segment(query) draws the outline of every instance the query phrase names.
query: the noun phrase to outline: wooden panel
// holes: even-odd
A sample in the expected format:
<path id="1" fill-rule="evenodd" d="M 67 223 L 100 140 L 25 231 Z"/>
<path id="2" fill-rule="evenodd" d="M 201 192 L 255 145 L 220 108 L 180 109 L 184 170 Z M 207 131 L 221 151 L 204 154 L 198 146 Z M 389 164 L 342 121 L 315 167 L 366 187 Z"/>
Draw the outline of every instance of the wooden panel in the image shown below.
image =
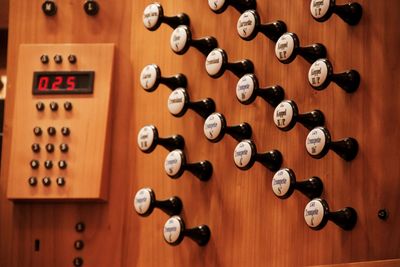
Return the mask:
<path id="1" fill-rule="evenodd" d="M 329 266 L 338 267 L 363 267 L 367 266 L 367 267 L 371 266 L 376 267 L 396 267 L 400 265 L 400 260 L 396 259 L 392 260 L 376 261 L 364 262 L 350 263 L 340 264 L 330 265 Z M 321 267 L 323 266 L 327 266 L 329 265 L 325 265 L 320 265 Z M 318 266 L 313 266 L 316 267 Z"/>
<path id="2" fill-rule="evenodd" d="M 8 28 L 8 24 L 9 10 L 9 0 L 0 0 L 0 8 L 1 6 L 0 13 L 0 28 Z"/>
<path id="3" fill-rule="evenodd" d="M 238 78 L 229 73 L 216 80 L 209 78 L 204 69 L 204 56 L 192 48 L 183 56 L 176 55 L 169 49 L 170 28 L 164 24 L 155 32 L 146 31 L 141 21 L 143 9 L 150 2 L 141 0 L 116 2 L 99 1 L 101 8 L 97 17 L 86 17 L 79 1 L 57 1 L 59 13 L 53 18 L 46 18 L 39 10 L 42 1 L 11 1 L 8 103 L 6 109 L 5 144 L 0 182 L 0 266 L 71 266 L 74 256 L 83 256 L 86 266 L 293 266 L 319 265 L 400 258 L 397 204 L 399 185 L 398 147 L 399 132 L 395 126 L 400 122 L 399 106 L 386 100 L 399 99 L 397 49 L 400 43 L 397 11 L 400 5 L 396 0 L 383 1 L 359 0 L 365 10 L 361 23 L 354 27 L 348 26 L 336 16 L 322 24 L 314 21 L 309 14 L 309 1 L 284 1 L 258 0 L 258 11 L 263 22 L 280 19 L 286 22 L 289 30 L 297 33 L 303 45 L 318 42 L 325 44 L 335 70 L 357 69 L 362 77 L 361 87 L 350 96 L 333 84 L 325 91 L 312 91 L 307 82 L 308 63 L 300 57 L 288 65 L 281 65 L 274 56 L 274 44 L 261 35 L 251 42 L 242 41 L 235 32 L 239 13 L 230 7 L 220 16 L 210 12 L 206 1 L 161 1 L 166 15 L 173 15 L 182 11 L 190 15 L 193 38 L 211 35 L 218 39 L 219 46 L 227 51 L 230 60 L 248 58 L 253 60 L 261 86 L 279 84 L 285 88 L 286 98 L 296 100 L 301 113 L 318 108 L 325 113 L 327 125 L 334 139 L 350 136 L 355 137 L 360 145 L 359 156 L 348 164 L 331 152 L 321 160 L 311 159 L 303 147 L 308 131 L 300 125 L 288 132 L 278 131 L 272 121 L 273 108 L 258 99 L 250 106 L 243 106 L 236 101 L 235 88 Z M 115 94 L 112 100 L 112 133 L 110 198 L 108 204 L 11 204 L 6 200 L 5 187 L 7 181 L 13 102 L 15 93 L 17 46 L 22 43 L 112 43 L 116 43 L 115 80 Z M 296 191 L 288 200 L 279 200 L 271 193 L 271 173 L 258 163 L 248 171 L 240 171 L 233 164 L 232 153 L 236 143 L 229 135 L 216 145 L 208 142 L 203 135 L 203 119 L 190 110 L 181 118 L 174 118 L 168 112 L 166 104 L 170 91 L 162 85 L 153 93 L 147 93 L 139 85 L 139 75 L 143 67 L 150 63 L 158 64 L 165 76 L 181 72 L 187 75 L 189 83 L 188 91 L 192 101 L 211 96 L 216 102 L 218 111 L 224 114 L 230 126 L 246 120 L 253 126 L 253 138 L 260 151 L 278 148 L 284 155 L 284 167 L 292 168 L 300 180 L 315 175 L 323 178 L 325 189 L 324 196 L 333 211 L 349 205 L 358 211 L 359 219 L 354 231 L 347 232 L 330 223 L 321 231 L 312 231 L 304 223 L 303 210 L 308 200 Z M 184 210 L 182 215 L 188 227 L 203 224 L 209 225 L 212 235 L 208 246 L 200 247 L 186 238 L 178 247 L 167 246 L 162 236 L 162 228 L 168 216 L 156 209 L 150 217 L 141 218 L 132 210 L 132 199 L 137 190 L 145 186 L 152 187 L 161 200 L 176 194 L 183 200 Z M 200 182 L 187 172 L 178 180 L 168 179 L 162 166 L 168 151 L 159 147 L 151 154 L 141 153 L 136 144 L 136 135 L 144 124 L 156 124 L 161 136 L 179 133 L 185 137 L 187 158 L 191 162 L 207 159 L 214 165 L 214 174 L 209 182 Z M 390 214 L 387 222 L 377 219 L 377 210 L 387 208 Z M 74 232 L 75 223 L 82 220 L 87 224 L 84 234 Z M 85 248 L 78 252 L 73 249 L 75 239 L 85 240 Z M 40 240 L 40 251 L 34 251 L 34 242 Z"/>

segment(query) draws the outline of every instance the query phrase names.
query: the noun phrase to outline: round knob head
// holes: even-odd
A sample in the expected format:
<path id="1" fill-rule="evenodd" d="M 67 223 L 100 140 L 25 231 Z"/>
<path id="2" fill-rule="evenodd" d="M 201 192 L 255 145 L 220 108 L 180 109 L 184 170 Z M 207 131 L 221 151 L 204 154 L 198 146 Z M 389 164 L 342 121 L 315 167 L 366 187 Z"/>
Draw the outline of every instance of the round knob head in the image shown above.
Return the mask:
<path id="1" fill-rule="evenodd" d="M 186 164 L 186 160 L 182 150 L 178 149 L 177 149 L 170 152 L 165 159 L 164 165 L 164 169 L 167 175 L 171 177 L 172 178 L 177 178 L 181 176 L 183 174 L 184 170 L 184 165 Z"/>
<path id="2" fill-rule="evenodd" d="M 140 129 L 137 139 L 138 146 L 140 150 L 146 153 L 148 153 L 152 152 L 155 148 L 157 144 L 158 136 L 158 132 L 154 125 L 147 125 Z"/>
<path id="3" fill-rule="evenodd" d="M 173 216 L 169 219 L 168 219 L 164 226 L 163 232 L 164 238 L 164 239 L 168 244 L 173 245 L 177 245 L 183 241 L 184 235 L 183 233 L 185 229 L 185 226 L 183 220 L 178 216 Z"/>
<path id="4" fill-rule="evenodd" d="M 319 198 L 318 198 L 311 200 L 306 206 L 304 210 L 304 217 L 305 221 L 310 228 L 314 230 L 318 230 L 323 228 L 326 224 L 328 220 L 327 216 L 329 212 L 329 208 L 327 203 L 326 201 Z"/>
<path id="5" fill-rule="evenodd" d="M 172 32 L 170 40 L 170 46 L 174 53 L 179 54 L 179 55 L 183 54 L 189 49 L 191 37 L 191 33 L 189 29 L 186 25 L 180 25 Z"/>
<path id="6" fill-rule="evenodd" d="M 260 23 L 260 19 L 259 16 L 255 10 L 246 10 L 239 18 L 237 24 L 237 31 L 240 37 L 245 40 L 249 41 L 255 38 L 257 34 L 257 27 Z"/>
<path id="7" fill-rule="evenodd" d="M 163 16 L 163 10 L 162 6 L 158 3 L 154 3 L 149 5 L 144 9 L 143 14 L 143 23 L 146 28 L 151 31 L 158 29 L 161 24 L 161 19 Z"/>
<path id="8" fill-rule="evenodd" d="M 171 114 L 176 117 L 180 117 L 184 115 L 185 114 L 187 110 L 189 99 L 188 95 L 185 89 L 181 88 L 178 88 L 171 92 L 169 96 L 167 106 L 168 104 L 168 109 Z"/>
<path id="9" fill-rule="evenodd" d="M 140 83 L 143 89 L 149 92 L 153 91 L 158 87 L 161 76 L 161 71 L 159 67 L 157 65 L 153 64 L 148 64 L 150 65 L 145 66 L 142 71 L 140 75 Z"/>
<path id="10" fill-rule="evenodd" d="M 203 130 L 205 135 L 208 140 L 212 142 L 216 142 L 220 141 L 223 137 L 225 132 L 224 131 L 226 127 L 226 121 L 223 115 L 219 113 L 214 113 L 207 117 L 205 121 Z"/>
<path id="11" fill-rule="evenodd" d="M 217 78 L 221 76 L 224 73 L 226 64 L 228 60 L 227 55 L 225 51 L 219 48 L 214 48 L 208 55 L 205 62 L 205 67 L 208 74 L 210 76 L 213 78 Z"/>
<path id="12" fill-rule="evenodd" d="M 333 72 L 333 68 L 330 62 L 326 59 L 319 59 L 313 63 L 310 68 L 308 74 L 308 79 L 309 83 L 314 89 L 319 90 L 325 89 L 329 84 L 330 82 L 330 77 L 332 76 Z"/>
<path id="13" fill-rule="evenodd" d="M 284 168 L 275 173 L 275 174 L 272 180 L 272 188 L 273 192 L 278 198 L 285 199 L 291 196 L 291 195 L 294 191 L 295 188 L 294 188 L 296 181 L 295 175 L 293 171 L 287 168 Z"/>
<path id="14" fill-rule="evenodd" d="M 298 114 L 298 110 L 297 106 L 294 101 L 289 100 L 285 100 L 280 103 L 275 109 L 273 115 L 273 119 L 276 126 L 280 129 L 284 131 L 287 131 L 291 129 L 295 126 L 296 122 L 296 118 Z"/>
<path id="15" fill-rule="evenodd" d="M 335 5 L 335 0 L 311 0 L 310 3 L 310 12 L 314 19 L 320 22 L 327 21 L 325 20 L 329 19 L 333 12 L 333 9 L 332 9 Z"/>
<path id="16" fill-rule="evenodd" d="M 236 89 L 236 95 L 239 102 L 246 105 L 251 103 L 255 100 L 257 96 L 256 91 L 259 87 L 257 77 L 253 74 L 247 74 L 240 78 L 240 79 L 237 84 Z"/>
<path id="17" fill-rule="evenodd" d="M 151 214 L 154 209 L 155 195 L 153 190 L 149 188 L 141 188 L 136 194 L 134 200 L 134 206 L 135 210 L 138 214 L 139 215 L 145 217 Z"/>
<path id="18" fill-rule="evenodd" d="M 297 35 L 293 33 L 284 33 L 278 40 L 275 46 L 275 54 L 278 59 L 281 63 L 287 64 L 291 62 L 295 59 L 296 55 L 296 51 L 299 46 L 299 41 Z"/>
<path id="19" fill-rule="evenodd" d="M 239 143 L 236 147 L 234 151 L 234 156 L 233 154 L 235 164 L 239 169 L 246 170 L 250 168 L 254 165 L 255 159 L 255 157 L 257 153 L 255 145 L 251 140 L 243 140 L 243 141 Z"/>
<path id="20" fill-rule="evenodd" d="M 227 8 L 228 4 L 226 0 L 208 0 L 208 3 L 211 10 L 216 13 L 220 13 L 224 11 Z"/>
<path id="21" fill-rule="evenodd" d="M 326 128 L 322 127 L 317 127 L 312 130 L 311 130 L 307 136 L 306 141 L 306 148 L 309 155 L 313 157 L 318 159 L 321 158 L 326 155 L 329 150 L 329 145 L 331 141 L 331 137 L 330 134 Z"/>

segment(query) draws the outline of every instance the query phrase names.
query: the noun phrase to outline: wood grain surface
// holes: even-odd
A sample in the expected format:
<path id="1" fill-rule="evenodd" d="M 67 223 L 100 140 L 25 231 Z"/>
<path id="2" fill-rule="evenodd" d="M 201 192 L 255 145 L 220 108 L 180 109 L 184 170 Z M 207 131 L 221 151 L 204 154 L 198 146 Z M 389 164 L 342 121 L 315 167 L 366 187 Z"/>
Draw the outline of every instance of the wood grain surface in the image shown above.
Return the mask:
<path id="1" fill-rule="evenodd" d="M 400 258 L 400 230 L 398 226 L 400 216 L 397 212 L 398 192 L 400 188 L 398 156 L 400 109 L 395 101 L 399 99 L 398 50 L 400 42 L 398 13 L 400 2 L 394 0 L 382 1 L 360 0 L 364 13 L 359 25 L 351 28 L 335 15 L 325 23 L 318 23 L 310 16 L 309 1 L 286 1 L 259 0 L 257 9 L 263 22 L 284 20 L 289 31 L 297 33 L 302 45 L 319 42 L 324 44 L 336 72 L 353 68 L 359 71 L 362 77 L 359 91 L 349 95 L 333 83 L 324 91 L 313 91 L 306 80 L 310 64 L 300 57 L 287 66 L 279 63 L 274 54 L 274 44 L 260 34 L 251 43 L 241 40 L 235 30 L 239 14 L 233 7 L 218 15 L 211 12 L 206 1 L 160 1 L 166 15 L 171 16 L 183 11 L 190 16 L 193 37 L 215 36 L 231 61 L 247 58 L 252 60 L 261 86 L 279 84 L 285 89 L 286 99 L 295 100 L 301 113 L 318 108 L 325 113 L 327 127 L 335 140 L 350 136 L 359 140 L 360 152 L 352 162 L 345 162 L 331 151 L 326 157 L 316 161 L 307 154 L 304 144 L 308 131 L 298 124 L 289 132 L 279 132 L 272 120 L 273 108 L 260 99 L 245 107 L 236 100 L 235 89 L 238 78 L 228 71 L 219 79 L 211 79 L 205 71 L 203 55 L 193 47 L 183 56 L 174 55 L 169 46 L 171 28 L 164 24 L 155 32 L 146 31 L 142 22 L 142 10 L 151 2 L 142 0 L 113 2 L 99 1 L 101 8 L 97 17 L 86 17 L 79 1 L 57 2 L 59 9 L 56 18 L 46 18 L 40 11 L 41 1 L 11 1 L 9 61 L 8 65 L 9 87 L 6 110 L 5 139 L 0 186 L 0 266 L 71 266 L 75 255 L 83 257 L 87 266 L 310 266 Z M 89 43 L 112 42 L 116 44 L 113 109 L 110 198 L 106 204 L 77 203 L 67 204 L 11 204 L 6 198 L 7 174 L 14 92 L 17 48 L 20 43 L 52 43 Z M 176 118 L 168 113 L 167 101 L 170 90 L 162 85 L 153 93 L 146 92 L 140 87 L 139 76 L 143 67 L 151 63 L 158 64 L 164 76 L 184 73 L 189 80 L 188 92 L 192 101 L 210 97 L 215 100 L 218 112 L 224 113 L 229 126 L 247 121 L 253 127 L 253 139 L 260 151 L 279 149 L 284 157 L 283 167 L 293 168 L 299 180 L 318 175 L 323 180 L 325 188 L 323 195 L 333 211 L 350 205 L 358 211 L 358 222 L 353 231 L 343 231 L 330 221 L 322 231 L 312 231 L 304 223 L 303 210 L 308 200 L 297 191 L 287 200 L 276 199 L 271 189 L 272 173 L 257 163 L 249 171 L 241 171 L 234 166 L 232 155 L 237 142 L 229 136 L 214 145 L 203 136 L 203 119 L 190 110 L 181 118 Z M 139 217 L 133 210 L 133 196 L 141 187 L 152 187 L 160 200 L 177 194 L 185 204 L 182 215 L 188 227 L 207 224 L 213 233 L 207 246 L 200 247 L 186 237 L 179 246 L 171 247 L 163 240 L 162 229 L 168 216 L 156 209 L 148 218 Z M 208 159 L 213 164 L 214 172 L 210 182 L 201 182 L 187 171 L 177 180 L 169 179 L 162 166 L 168 151 L 158 146 L 152 154 L 144 154 L 137 147 L 136 140 L 139 129 L 146 124 L 156 124 L 161 137 L 179 133 L 185 137 L 186 145 L 185 152 L 189 162 Z M 382 208 L 389 210 L 389 218 L 385 222 L 377 218 L 377 211 Z M 87 224 L 84 234 L 74 232 L 75 223 L 82 220 Z M 86 247 L 81 251 L 75 251 L 72 243 L 77 239 L 83 239 Z M 41 239 L 41 251 L 34 251 L 34 239 Z"/>

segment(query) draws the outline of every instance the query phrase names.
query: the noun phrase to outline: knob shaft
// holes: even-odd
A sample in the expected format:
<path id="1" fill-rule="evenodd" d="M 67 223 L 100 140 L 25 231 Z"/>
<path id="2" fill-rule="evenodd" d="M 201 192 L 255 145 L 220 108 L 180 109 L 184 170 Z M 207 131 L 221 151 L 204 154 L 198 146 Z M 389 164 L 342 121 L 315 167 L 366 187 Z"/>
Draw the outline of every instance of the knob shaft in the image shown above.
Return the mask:
<path id="1" fill-rule="evenodd" d="M 226 120 L 224 115 L 220 113 L 214 113 L 208 116 L 204 124 L 204 134 L 208 140 L 214 143 L 219 142 L 223 138 L 225 134 L 231 135 L 235 140 L 240 141 L 244 139 L 249 139 L 252 135 L 252 129 L 249 123 L 244 122 L 237 125 L 231 126 L 227 126 Z"/>
<path id="2" fill-rule="evenodd" d="M 239 102 L 245 105 L 251 104 L 255 99 L 259 96 L 273 107 L 276 107 L 284 98 L 284 90 L 281 86 L 277 85 L 261 88 L 259 86 L 258 80 L 255 74 L 245 74 L 238 82 L 236 88 L 236 96 Z"/>
<path id="3" fill-rule="evenodd" d="M 163 22 L 174 29 L 180 25 L 185 25 L 190 26 L 190 19 L 188 15 L 184 13 L 180 13 L 175 16 L 169 17 L 164 15 L 164 13 L 162 5 L 158 3 L 154 3 L 147 6 L 146 7 L 143 12 L 143 23 L 146 28 L 150 31 L 154 31 L 158 29 Z"/>
<path id="4" fill-rule="evenodd" d="M 163 138 L 159 137 L 157 128 L 153 125 L 147 125 L 140 129 L 137 139 L 137 143 L 140 150 L 145 153 L 151 153 L 155 149 L 157 145 L 161 145 L 168 150 L 171 151 L 175 149 L 183 149 L 185 144 L 184 138 L 180 135 L 174 135 L 169 137 Z"/>
<path id="5" fill-rule="evenodd" d="M 330 149 L 332 150 L 342 158 L 347 161 L 353 160 L 356 156 L 358 152 L 358 143 L 356 139 L 350 137 L 337 141 L 332 141 L 331 136 L 327 128 L 323 127 L 317 127 L 312 130 L 309 133 L 306 140 L 306 147 L 308 154 L 314 158 L 319 159 L 323 157 L 327 154 Z"/>
<path id="6" fill-rule="evenodd" d="M 310 130 L 318 126 L 323 126 L 325 121 L 324 114 L 319 110 L 314 110 L 306 113 L 300 114 L 299 113 L 297 105 L 293 100 L 285 100 L 280 103 L 275 109 L 273 116 L 273 120 L 278 129 L 284 131 L 288 131 L 292 129 L 295 125 L 298 122 Z"/>
<path id="7" fill-rule="evenodd" d="M 172 90 L 180 87 L 185 88 L 187 87 L 187 79 L 185 75 L 180 73 L 173 76 L 167 77 L 162 77 L 160 67 L 155 64 L 150 64 L 145 66 L 142 71 L 140 75 L 140 83 L 143 89 L 149 92 L 153 92 L 158 88 L 159 84 L 163 84 Z"/>
<path id="8" fill-rule="evenodd" d="M 201 225 L 190 229 L 186 229 L 185 224 L 182 218 L 178 216 L 173 216 L 165 222 L 163 233 L 165 241 L 169 244 L 174 246 L 180 244 L 184 238 L 186 236 L 193 240 L 200 246 L 205 246 L 209 240 L 211 235 L 211 231 L 207 225 Z"/>
<path id="9" fill-rule="evenodd" d="M 180 25 L 172 32 L 170 40 L 170 46 L 173 52 L 179 55 L 185 54 L 191 46 L 195 48 L 199 51 L 206 56 L 215 48 L 218 46 L 218 42 L 214 37 L 210 36 L 205 37 L 197 39 L 193 39 L 191 32 L 188 26 L 184 25 Z"/>
<path id="10" fill-rule="evenodd" d="M 314 44 L 302 47 L 300 47 L 300 42 L 298 36 L 294 33 L 289 32 L 282 35 L 278 40 L 275 46 L 275 54 L 277 58 L 281 63 L 288 64 L 292 62 L 296 57 L 298 55 L 302 56 L 305 60 L 312 64 L 314 62 L 318 59 L 326 57 L 327 53 L 325 46 L 319 43 Z"/>
<path id="11" fill-rule="evenodd" d="M 317 198 L 310 201 L 306 206 L 304 210 L 304 218 L 307 224 L 311 229 L 315 230 L 319 230 L 325 227 L 328 221 L 329 220 L 333 222 L 340 227 L 345 230 L 349 230 L 353 229 L 357 221 L 357 214 L 355 209 L 348 207 L 342 209 L 338 211 L 332 212 L 329 209 L 328 203 L 323 199 Z"/>
<path id="12" fill-rule="evenodd" d="M 242 140 L 236 147 L 234 151 L 233 157 L 235 164 L 239 169 L 243 170 L 247 170 L 251 168 L 257 160 L 259 162 L 271 171 L 277 171 L 281 166 L 283 159 L 282 154 L 277 150 L 273 150 L 262 153 L 257 153 L 256 145 L 253 141 L 249 140 Z"/>
<path id="13" fill-rule="evenodd" d="M 360 74 L 355 70 L 348 70 L 344 72 L 340 73 L 333 73 L 333 67 L 331 63 L 328 59 L 319 59 L 312 64 L 309 70 L 308 75 L 308 80 L 310 85 L 316 90 L 322 90 L 328 87 L 331 81 L 335 83 L 345 91 L 349 93 L 356 91 L 359 86 L 360 82 Z"/>
<path id="14" fill-rule="evenodd" d="M 350 2 L 343 5 L 336 5 L 334 0 L 322 0 L 324 1 L 316 0 L 311 0 L 310 5 L 310 11 L 312 16 L 315 20 L 319 22 L 323 22 L 329 19 L 334 13 L 336 14 L 347 23 L 350 25 L 357 25 L 361 19 L 362 15 L 362 6 L 358 3 L 354 2 Z"/>
<path id="15" fill-rule="evenodd" d="M 208 54 L 206 59 L 205 66 L 207 72 L 210 77 L 214 78 L 218 78 L 222 76 L 226 70 L 229 70 L 239 78 L 248 73 L 254 72 L 254 66 L 251 60 L 245 59 L 231 63 L 228 62 L 228 55 L 224 50 L 219 48 L 215 48 Z"/>
<path id="16" fill-rule="evenodd" d="M 153 212 L 154 208 L 159 208 L 167 214 L 171 216 L 180 214 L 182 210 L 183 206 L 182 202 L 180 198 L 176 196 L 170 197 L 169 199 L 160 201 L 156 199 L 154 191 L 150 188 L 142 188 L 136 193 L 134 201 L 134 206 L 135 210 L 140 216 L 145 217 L 149 216 Z"/>
<path id="17" fill-rule="evenodd" d="M 167 156 L 164 163 L 164 167 L 166 174 L 170 177 L 174 179 L 179 178 L 183 173 L 186 170 L 190 172 L 201 181 L 207 181 L 211 178 L 213 170 L 212 164 L 207 160 L 194 163 L 187 163 L 185 155 L 181 149 L 177 149 L 170 152 Z"/>

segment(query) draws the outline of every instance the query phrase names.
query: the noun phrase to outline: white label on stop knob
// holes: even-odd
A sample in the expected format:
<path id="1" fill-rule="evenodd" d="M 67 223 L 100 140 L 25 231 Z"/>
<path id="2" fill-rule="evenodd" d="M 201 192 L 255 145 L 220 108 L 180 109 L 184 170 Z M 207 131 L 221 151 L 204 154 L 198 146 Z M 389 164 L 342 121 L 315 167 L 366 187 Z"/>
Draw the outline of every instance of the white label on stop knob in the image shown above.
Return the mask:
<path id="1" fill-rule="evenodd" d="M 310 7 L 310 11 L 313 17 L 318 19 L 325 16 L 329 9 L 331 0 L 311 0 Z"/>
<path id="2" fill-rule="evenodd" d="M 173 150 L 175 151 L 171 151 L 167 156 L 164 163 L 164 167 L 165 171 L 169 176 L 173 176 L 177 174 L 180 170 L 182 166 L 182 161 L 181 150 Z"/>
<path id="3" fill-rule="evenodd" d="M 171 35 L 170 42 L 171 49 L 176 52 L 178 52 L 182 51 L 185 47 L 187 41 L 188 35 L 187 36 L 186 26 L 180 26 L 176 28 Z"/>
<path id="4" fill-rule="evenodd" d="M 181 228 L 181 224 L 178 217 L 176 216 L 172 216 L 166 223 L 165 222 L 163 234 L 164 232 L 164 238 L 168 243 L 172 243 L 176 242 L 179 238 L 182 230 Z"/>
<path id="5" fill-rule="evenodd" d="M 254 92 L 254 82 L 250 75 L 249 74 L 245 74 L 238 82 L 236 88 L 236 95 L 239 100 L 239 101 L 243 102 L 249 100 L 252 96 Z"/>
<path id="6" fill-rule="evenodd" d="M 304 210 L 304 218 L 308 226 L 313 228 L 318 227 L 321 223 L 323 219 L 324 215 L 324 208 L 322 204 L 319 200 L 311 200 L 306 206 Z"/>
<path id="7" fill-rule="evenodd" d="M 283 196 L 289 192 L 291 182 L 290 178 L 290 174 L 285 170 L 279 170 L 274 176 L 272 180 L 272 188 L 275 195 L 279 196 Z"/>
<path id="8" fill-rule="evenodd" d="M 219 50 L 215 49 L 209 53 L 206 59 L 205 65 L 207 73 L 212 76 L 215 75 L 220 72 L 221 69 L 223 64 L 223 56 L 221 52 Z"/>
<path id="9" fill-rule="evenodd" d="M 215 139 L 220 135 L 222 127 L 222 122 L 220 117 L 218 113 L 213 113 L 207 118 L 204 124 L 204 134 L 208 140 L 213 140 Z"/>
<path id="10" fill-rule="evenodd" d="M 225 0 L 208 0 L 209 7 L 213 10 L 216 11 L 220 10 L 223 6 L 225 2 Z"/>
<path id="11" fill-rule="evenodd" d="M 138 146 L 142 151 L 146 151 L 147 150 L 152 146 L 154 139 L 154 133 L 152 127 L 148 126 L 145 126 L 139 131 L 137 139 Z"/>
<path id="12" fill-rule="evenodd" d="M 322 152 L 324 148 L 326 143 L 326 139 L 325 134 L 320 128 L 316 128 L 309 132 L 309 133 L 306 139 L 306 148 L 309 154 L 314 155 L 318 155 Z"/>
<path id="13" fill-rule="evenodd" d="M 151 196 L 148 188 L 143 188 L 136 193 L 134 201 L 134 206 L 137 213 L 141 214 L 145 214 L 149 209 L 151 202 Z"/>
<path id="14" fill-rule="evenodd" d="M 175 89 L 169 96 L 168 101 L 168 109 L 170 113 L 176 115 L 180 113 L 183 109 L 185 105 L 186 97 L 185 90 L 182 88 L 177 88 L 179 89 Z"/>
<path id="15" fill-rule="evenodd" d="M 159 9 L 157 5 L 155 4 L 150 4 L 144 9 L 143 16 L 143 23 L 146 28 L 150 29 L 154 27 L 157 23 L 159 18 Z"/>
<path id="16" fill-rule="evenodd" d="M 286 33 L 287 34 L 283 34 L 278 40 L 275 47 L 275 53 L 277 58 L 282 61 L 287 60 L 292 54 L 294 50 L 294 40 L 292 36 L 290 34 Z"/>
<path id="17" fill-rule="evenodd" d="M 236 147 L 234 151 L 234 160 L 235 164 L 239 167 L 246 167 L 249 163 L 251 159 L 252 151 L 251 145 L 247 142 L 240 142 Z"/>
<path id="18" fill-rule="evenodd" d="M 148 90 L 148 89 L 152 89 L 156 82 L 157 76 L 157 71 L 154 65 L 146 65 L 148 66 L 144 67 L 140 75 L 140 83 L 143 89 Z"/>
<path id="19" fill-rule="evenodd" d="M 308 79 L 310 84 L 314 87 L 318 87 L 320 86 L 326 81 L 328 73 L 328 69 L 327 64 L 326 64 L 324 59 L 320 59 L 316 61 L 311 65 L 311 66 L 308 73 Z"/>
<path id="20" fill-rule="evenodd" d="M 237 31 L 239 35 L 243 38 L 245 38 L 251 35 L 255 29 L 255 25 L 256 19 L 252 11 L 245 11 L 239 18 L 237 24 Z"/>
<path id="21" fill-rule="evenodd" d="M 283 101 L 275 108 L 273 117 L 275 125 L 280 128 L 284 128 L 290 124 L 293 118 L 293 109 L 292 105 L 288 102 L 287 101 Z"/>

